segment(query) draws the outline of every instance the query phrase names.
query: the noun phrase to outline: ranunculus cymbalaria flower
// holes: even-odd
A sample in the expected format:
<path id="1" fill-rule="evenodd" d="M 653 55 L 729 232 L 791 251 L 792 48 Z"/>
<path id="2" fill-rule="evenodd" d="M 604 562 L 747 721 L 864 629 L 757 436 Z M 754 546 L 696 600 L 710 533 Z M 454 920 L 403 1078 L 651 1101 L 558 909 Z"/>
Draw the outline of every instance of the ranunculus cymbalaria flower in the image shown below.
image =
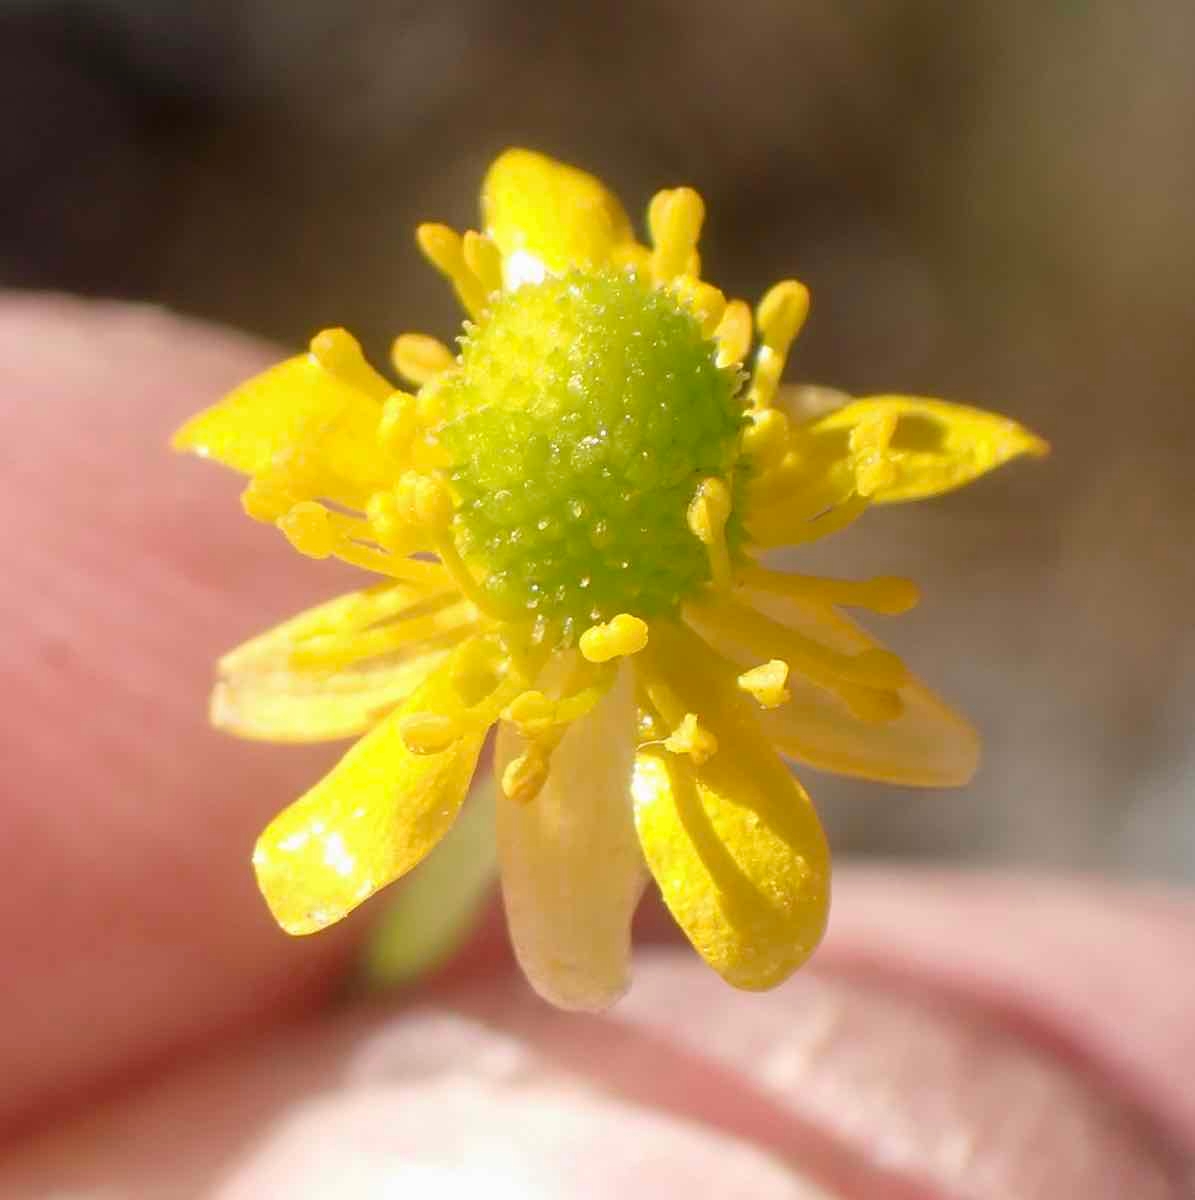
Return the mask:
<path id="1" fill-rule="evenodd" d="M 235 735 L 285 742 L 361 737 L 330 774 L 268 825 L 252 857 L 261 889 L 280 926 L 294 935 L 324 929 L 419 863 L 456 819 L 489 728 L 497 724 L 498 858 L 512 941 L 525 974 L 540 994 L 560 1006 L 593 1010 L 613 1002 L 628 985 L 630 919 L 650 874 L 695 950 L 733 986 L 761 990 L 782 981 L 813 952 L 826 925 L 829 854 L 812 802 L 779 756 L 831 771 L 915 786 L 961 785 L 977 766 L 975 732 L 842 612 L 843 607 L 898 614 L 917 602 L 915 585 L 897 577 L 851 581 L 770 570 L 759 552 L 813 542 L 854 522 L 872 505 L 913 500 L 950 490 L 1018 455 L 1043 453 L 1044 443 L 1010 420 L 942 401 L 891 395 L 863 398 L 777 385 L 809 305 L 807 289 L 790 279 L 773 286 L 754 310 L 702 280 L 697 245 L 704 214 L 700 195 L 685 187 L 658 192 L 647 209 L 648 245 L 638 242 L 620 202 L 593 176 L 522 149 L 495 160 L 482 185 L 482 233 L 423 224 L 417 243 L 468 313 L 457 351 L 422 333 L 399 336 L 391 354 L 402 389 L 368 365 L 348 332 L 325 330 L 299 355 L 252 379 L 179 431 L 174 443 L 248 475 L 243 507 L 312 558 L 338 557 L 381 580 L 296 617 L 221 659 L 212 720 Z"/>

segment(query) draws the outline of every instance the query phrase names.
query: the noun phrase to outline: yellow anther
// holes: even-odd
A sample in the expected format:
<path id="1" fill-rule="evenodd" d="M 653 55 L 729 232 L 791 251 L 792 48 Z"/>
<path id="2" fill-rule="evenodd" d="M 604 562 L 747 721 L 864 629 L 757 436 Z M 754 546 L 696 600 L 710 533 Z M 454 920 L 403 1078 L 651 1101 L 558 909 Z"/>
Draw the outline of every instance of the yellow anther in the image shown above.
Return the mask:
<path id="1" fill-rule="evenodd" d="M 690 712 L 685 714 L 681 722 L 664 741 L 665 748 L 675 754 L 688 754 L 694 763 L 700 765 L 707 761 L 718 749 L 717 739 L 713 734 L 700 725 L 696 714 Z"/>
<path id="2" fill-rule="evenodd" d="M 391 362 L 399 375 L 417 386 L 421 386 L 451 367 L 455 360 L 449 347 L 434 337 L 421 334 L 407 333 L 399 336 L 391 346 Z"/>
<path id="3" fill-rule="evenodd" d="M 629 614 L 623 613 L 615 616 L 610 622 L 595 624 L 584 632 L 579 639 L 579 648 L 583 657 L 591 663 L 603 663 L 619 657 L 634 655 L 644 649 L 648 641 L 648 627 L 646 622 Z"/>
<path id="4" fill-rule="evenodd" d="M 742 363 L 750 348 L 752 333 L 752 317 L 750 307 L 745 301 L 737 299 L 728 302 L 714 335 L 719 345 L 717 360 L 718 367 L 725 367 Z"/>
<path id="5" fill-rule="evenodd" d="M 409 471 L 401 476 L 395 488 L 395 495 L 399 519 L 431 533 L 439 534 L 451 524 L 455 507 L 448 485 L 438 476 Z"/>
<path id="6" fill-rule="evenodd" d="M 657 283 L 664 283 L 685 272 L 698 241 L 704 217 L 704 202 L 696 190 L 686 187 L 658 192 L 649 205 L 648 222 L 653 243 L 652 268 L 653 277 Z"/>
<path id="7" fill-rule="evenodd" d="M 725 312 L 727 301 L 721 290 L 711 284 L 700 281 L 697 277 L 686 274 L 677 277 L 671 286 L 678 299 L 685 305 L 698 322 L 705 337 L 712 338 Z"/>
<path id="8" fill-rule="evenodd" d="M 731 498 L 728 486 L 720 479 L 711 477 L 702 481 L 688 509 L 687 519 L 690 529 L 704 544 L 710 545 L 720 538 L 731 511 Z"/>
<path id="9" fill-rule="evenodd" d="M 787 280 L 776 284 L 767 292 L 758 307 L 757 320 L 761 337 L 765 344 L 780 353 L 786 353 L 806 320 L 810 305 L 810 294 L 805 286 L 794 280 Z"/>
<path id="10" fill-rule="evenodd" d="M 739 688 L 752 695 L 761 706 L 768 709 L 779 707 L 792 698 L 786 686 L 789 673 L 788 664 L 778 658 L 739 674 L 736 681 Z"/>
<path id="11" fill-rule="evenodd" d="M 296 497 L 278 480 L 261 476 L 252 478 L 241 494 L 241 501 L 243 509 L 252 519 L 266 523 L 273 524 L 298 502 Z"/>
<path id="12" fill-rule="evenodd" d="M 748 410 L 749 421 L 742 433 L 742 449 L 744 454 L 750 457 L 757 473 L 762 473 L 779 465 L 789 447 L 789 423 L 786 415 L 777 409 L 766 408 Z"/>
<path id="13" fill-rule="evenodd" d="M 725 526 L 731 512 L 732 502 L 729 488 L 721 479 L 709 478 L 701 483 L 687 510 L 687 522 L 691 531 L 706 546 L 714 586 L 720 589 L 729 588 L 731 581 L 729 553 L 725 538 Z"/>
<path id="14" fill-rule="evenodd" d="M 516 726 L 523 737 L 529 739 L 542 735 L 548 731 L 554 722 L 556 714 L 556 705 L 539 691 L 530 690 L 522 693 L 512 701 L 502 713 L 503 718 Z"/>
<path id="15" fill-rule="evenodd" d="M 390 454 L 399 459 L 406 457 L 419 430 L 418 404 L 416 398 L 406 393 L 395 391 L 386 400 L 379 423 L 378 434 L 379 439 Z"/>
<path id="16" fill-rule="evenodd" d="M 534 800 L 546 782 L 549 771 L 549 762 L 547 756 L 537 747 L 530 747 L 526 752 L 510 761 L 503 770 L 501 784 L 503 792 L 509 799 L 519 804 L 525 804 Z"/>
<path id="17" fill-rule="evenodd" d="M 486 235 L 473 231 L 467 231 L 463 239 L 463 251 L 465 262 L 482 286 L 488 297 L 502 289 L 502 261 L 501 254 L 496 244 Z"/>
<path id="18" fill-rule="evenodd" d="M 808 315 L 810 299 L 808 289 L 795 280 L 787 280 L 777 284 L 768 291 L 759 305 L 756 316 L 762 343 L 757 352 L 749 398 L 750 406 L 760 408 L 767 407 L 774 398 L 790 347 Z"/>
<path id="19" fill-rule="evenodd" d="M 418 246 L 431 264 L 451 282 L 458 298 L 468 314 L 475 319 L 479 318 L 484 309 L 487 297 L 484 286 L 466 263 L 461 236 L 450 228 L 439 224 L 427 223 L 419 226 L 416 232 Z"/>
<path id="20" fill-rule="evenodd" d="M 327 558 L 337 550 L 340 540 L 334 528 L 328 512 L 321 504 L 311 501 L 305 501 L 297 504 L 277 520 L 277 526 L 295 549 L 306 556 L 318 559 Z"/>
<path id="21" fill-rule="evenodd" d="M 393 491 L 382 491 L 372 494 L 367 505 L 366 516 L 374 537 L 378 544 L 393 554 L 407 555 L 421 548 L 427 548 L 428 543 L 420 544 L 419 530 L 404 519 Z"/>
<path id="22" fill-rule="evenodd" d="M 457 740 L 458 734 L 457 726 L 451 718 L 436 713 L 412 713 L 401 719 L 399 731 L 403 741 L 410 753 L 425 755 L 440 753 L 447 749 Z"/>
<path id="23" fill-rule="evenodd" d="M 343 328 L 323 330 L 310 341 L 309 350 L 313 358 L 325 369 L 343 382 L 380 400 L 392 390 L 392 385 L 367 363 L 359 342 Z"/>

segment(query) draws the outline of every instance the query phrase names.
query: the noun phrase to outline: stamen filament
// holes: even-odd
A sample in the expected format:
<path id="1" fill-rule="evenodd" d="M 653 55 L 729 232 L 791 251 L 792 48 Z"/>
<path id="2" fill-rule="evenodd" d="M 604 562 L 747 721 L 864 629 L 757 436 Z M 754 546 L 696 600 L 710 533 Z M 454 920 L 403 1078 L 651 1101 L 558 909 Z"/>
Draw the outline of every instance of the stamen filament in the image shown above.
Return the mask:
<path id="1" fill-rule="evenodd" d="M 751 407 L 761 408 L 768 407 L 774 398 L 790 349 L 808 314 L 810 301 L 808 289 L 795 280 L 786 280 L 775 285 L 766 293 L 757 310 L 757 323 L 762 343 L 757 352 L 748 402 Z"/>
<path id="2" fill-rule="evenodd" d="M 436 640 L 438 644 L 464 636 L 472 625 L 472 617 L 467 604 L 457 603 L 435 611 L 357 632 L 327 635 L 313 638 L 296 647 L 291 656 L 291 665 L 297 668 L 323 669 L 338 668 L 365 659 L 392 653 L 407 646 Z"/>
<path id="3" fill-rule="evenodd" d="M 729 552 L 725 537 L 725 526 L 730 514 L 732 503 L 729 489 L 721 479 L 709 478 L 702 482 L 688 509 L 687 518 L 690 529 L 706 548 L 714 587 L 725 592 L 731 585 L 732 579 Z"/>
<path id="4" fill-rule="evenodd" d="M 919 602 L 920 594 L 916 584 L 908 578 L 888 576 L 856 581 L 793 573 L 772 571 L 755 564 L 747 564 L 740 569 L 737 582 L 740 586 L 790 598 L 862 608 L 886 615 L 896 615 L 909 611 Z"/>
<path id="5" fill-rule="evenodd" d="M 740 298 L 728 302 L 714 335 L 719 345 L 716 363 L 721 368 L 742 363 L 749 351 L 752 334 L 752 319 L 750 306 Z"/>
<path id="6" fill-rule="evenodd" d="M 488 292 L 466 261 L 461 236 L 445 225 L 427 223 L 419 226 L 416 234 L 418 246 L 430 263 L 452 284 L 458 299 L 470 317 L 479 320 L 486 306 Z"/>

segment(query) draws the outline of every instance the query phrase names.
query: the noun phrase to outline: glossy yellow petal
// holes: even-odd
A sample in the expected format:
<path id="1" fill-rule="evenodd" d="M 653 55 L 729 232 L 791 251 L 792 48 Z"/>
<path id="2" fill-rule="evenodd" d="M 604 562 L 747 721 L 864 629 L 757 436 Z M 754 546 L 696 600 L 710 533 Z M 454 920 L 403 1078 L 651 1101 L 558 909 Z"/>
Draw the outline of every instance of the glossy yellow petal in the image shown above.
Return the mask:
<path id="1" fill-rule="evenodd" d="M 477 641 L 461 646 L 405 703 L 356 744 L 320 783 L 279 815 L 260 836 L 253 858 L 259 886 L 277 922 L 290 934 L 309 934 L 340 920 L 363 901 L 416 865 L 436 844 L 456 818 L 487 730 L 520 685 L 504 678 L 490 695 L 470 707 L 471 697 L 462 694 L 463 667 L 477 651 Z M 455 734 L 439 752 L 415 754 L 406 746 L 401 731 L 404 720 L 428 712 L 451 721 Z"/>
<path id="2" fill-rule="evenodd" d="M 636 665 L 649 692 L 659 680 L 717 741 L 717 751 L 700 765 L 655 745 L 639 750 L 632 785 L 636 822 L 645 856 L 670 911 L 704 959 L 733 986 L 758 990 L 777 985 L 808 958 L 823 935 L 829 902 L 829 852 L 812 802 L 765 741 L 748 700 L 735 689 L 735 671 L 683 626 L 658 623 Z"/>
<path id="3" fill-rule="evenodd" d="M 574 267 L 592 267 L 607 264 L 614 250 L 632 240 L 629 220 L 619 201 L 598 179 L 578 169 L 529 150 L 510 149 L 497 158 L 488 171 L 481 191 L 484 229 L 502 253 L 504 282 L 508 288 L 541 279 L 545 273 L 560 273 Z"/>
<path id="4" fill-rule="evenodd" d="M 377 433 L 382 410 L 377 397 L 347 382 L 310 353 L 289 359 L 244 383 L 219 403 L 197 414 L 175 434 L 172 443 L 176 449 L 197 453 L 253 477 L 276 473 L 305 482 L 305 496 L 319 496 L 362 509 L 371 493 L 386 483 L 388 467 Z"/>
<path id="5" fill-rule="evenodd" d="M 869 397 L 851 402 L 804 427 L 801 434 L 810 440 L 816 457 L 847 457 L 850 433 L 863 422 L 895 417 L 896 423 L 884 456 L 893 469 L 889 480 L 870 493 L 873 503 L 890 503 L 921 499 L 958 488 L 1020 455 L 1042 456 L 1048 452 L 1047 442 L 1010 419 L 982 410 L 939 400 L 894 395 Z"/>
<path id="6" fill-rule="evenodd" d="M 787 704 L 758 714 L 762 729 L 780 751 L 790 758 L 833 773 L 910 786 L 931 787 L 959 786 L 969 781 L 978 766 L 981 747 L 979 736 L 972 725 L 915 676 L 909 675 L 897 691 L 903 708 L 899 716 L 888 722 L 864 721 L 853 715 L 840 700 L 793 671 L 786 682 L 792 698 Z M 747 590 L 742 593 L 744 600 L 788 627 L 845 655 L 883 647 L 845 615 L 829 606 Z M 745 666 L 755 665 L 741 647 L 721 641 L 718 650 Z"/>
<path id="7" fill-rule="evenodd" d="M 502 887 L 512 943 L 524 974 L 541 997 L 561 1008 L 588 1011 L 603 1010 L 620 997 L 629 985 L 630 923 L 647 878 L 632 816 L 630 785 L 634 753 L 636 716 L 630 670 L 624 666 L 613 686 L 592 711 L 572 724 L 552 754 L 547 780 L 534 798 L 524 802 L 509 799 L 499 787 L 496 827 Z M 506 767 L 524 748 L 524 741 L 504 722 L 498 734 L 496 769 L 500 779 Z"/>

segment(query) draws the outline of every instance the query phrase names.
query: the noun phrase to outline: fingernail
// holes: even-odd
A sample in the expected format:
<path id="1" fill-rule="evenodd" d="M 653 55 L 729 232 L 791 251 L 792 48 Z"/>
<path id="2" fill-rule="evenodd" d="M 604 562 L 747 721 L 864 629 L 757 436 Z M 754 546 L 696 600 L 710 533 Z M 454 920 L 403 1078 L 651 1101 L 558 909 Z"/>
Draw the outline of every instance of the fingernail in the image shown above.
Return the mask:
<path id="1" fill-rule="evenodd" d="M 469 1018 L 432 1014 L 408 1016 L 367 1039 L 347 1066 L 342 1086 L 291 1111 L 250 1155 L 218 1194 L 218 1200 L 362 1200 L 393 1196 L 464 1197 L 483 1195 L 490 1200 L 605 1200 L 612 1196 L 679 1198 L 717 1196 L 722 1200 L 835 1200 L 763 1150 L 709 1128 L 650 1111 L 591 1088 L 576 1077 L 556 1070 L 521 1038 L 497 1032 Z"/>
<path id="2" fill-rule="evenodd" d="M 815 1127 L 837 1144 L 840 1169 L 827 1168 L 829 1182 L 857 1177 L 857 1164 L 869 1164 L 894 1185 L 916 1181 L 971 1200 L 1055 1200 L 1066 1195 L 1092 1200 L 1178 1200 L 1185 1192 L 1177 1162 L 1138 1117 L 1089 1079 L 1014 1035 L 974 1016 L 873 984 L 807 973 L 767 995 L 736 993 L 711 974 L 677 957 L 662 956 L 638 965 L 633 989 L 619 1012 L 637 1027 L 730 1069 L 772 1099 L 798 1122 Z"/>

